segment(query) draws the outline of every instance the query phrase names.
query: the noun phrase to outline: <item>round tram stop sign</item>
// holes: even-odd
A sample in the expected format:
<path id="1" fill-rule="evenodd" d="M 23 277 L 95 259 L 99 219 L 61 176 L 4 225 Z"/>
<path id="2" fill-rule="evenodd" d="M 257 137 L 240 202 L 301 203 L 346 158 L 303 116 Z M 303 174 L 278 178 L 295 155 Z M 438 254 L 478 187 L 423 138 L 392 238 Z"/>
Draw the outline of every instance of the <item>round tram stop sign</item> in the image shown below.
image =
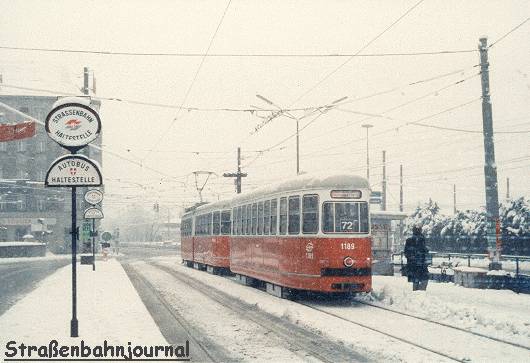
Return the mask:
<path id="1" fill-rule="evenodd" d="M 88 105 L 80 103 L 67 103 L 61 104 L 50 111 L 46 118 L 45 125 L 45 129 L 49 136 L 60 145 L 74 153 L 96 139 L 99 135 L 101 131 L 101 121 L 97 112 Z"/>

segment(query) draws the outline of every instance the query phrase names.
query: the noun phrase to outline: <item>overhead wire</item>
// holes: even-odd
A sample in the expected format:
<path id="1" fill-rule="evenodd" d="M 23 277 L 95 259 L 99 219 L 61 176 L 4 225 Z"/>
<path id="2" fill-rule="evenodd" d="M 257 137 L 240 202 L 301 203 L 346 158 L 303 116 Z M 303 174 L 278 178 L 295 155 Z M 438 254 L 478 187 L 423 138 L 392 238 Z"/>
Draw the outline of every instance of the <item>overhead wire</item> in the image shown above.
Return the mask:
<path id="1" fill-rule="evenodd" d="M 114 56 L 146 56 L 150 57 L 154 56 L 171 57 L 196 57 L 219 58 L 313 58 L 332 58 L 355 57 L 385 57 L 408 56 L 441 55 L 468 53 L 477 52 L 477 50 L 471 49 L 456 49 L 425 51 L 419 51 L 387 53 L 356 54 L 354 53 L 314 53 L 310 54 L 298 53 L 214 53 L 172 52 L 128 52 L 78 49 L 54 48 L 20 47 L 10 46 L 0 46 L 0 49 L 8 50 L 40 52 L 63 53 L 76 53 Z"/>
<path id="2" fill-rule="evenodd" d="M 199 65 L 195 73 L 192 81 L 187 90 L 178 110 L 176 115 L 168 127 L 164 129 L 160 136 L 154 144 L 153 149 L 155 149 L 166 136 L 176 122 L 181 111 L 182 107 L 186 102 L 191 91 L 198 77 L 200 71 L 207 56 L 203 56 Z M 212 36 L 209 43 L 205 54 L 209 54 L 208 53 L 219 30 L 227 12 L 230 6 L 232 0 L 228 0 L 227 4 L 222 15 Z M 144 156 L 143 160 L 145 160 L 152 154 L 149 152 Z"/>
<path id="3" fill-rule="evenodd" d="M 522 22 L 513 28 L 503 35 L 490 45 L 489 44 L 488 48 L 491 48 L 504 39 L 515 31 L 521 27 L 530 20 L 530 17 L 528 17 Z"/>

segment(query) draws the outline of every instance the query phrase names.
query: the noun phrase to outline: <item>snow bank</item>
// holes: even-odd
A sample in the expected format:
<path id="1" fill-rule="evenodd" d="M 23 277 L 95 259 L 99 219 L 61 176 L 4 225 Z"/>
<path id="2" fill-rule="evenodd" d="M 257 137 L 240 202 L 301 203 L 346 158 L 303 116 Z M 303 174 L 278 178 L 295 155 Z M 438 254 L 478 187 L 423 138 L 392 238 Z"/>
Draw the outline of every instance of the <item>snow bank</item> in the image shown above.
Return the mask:
<path id="1" fill-rule="evenodd" d="M 45 245 L 44 243 L 36 242 L 27 242 L 19 241 L 16 241 L 12 242 L 0 242 L 0 247 L 20 246 L 40 246 Z"/>
<path id="2" fill-rule="evenodd" d="M 9 264 L 26 262 L 45 261 L 51 261 L 58 260 L 71 259 L 71 255 L 55 255 L 48 252 L 46 256 L 40 257 L 12 257 L 0 258 L 0 264 Z"/>
<path id="3" fill-rule="evenodd" d="M 47 344 L 53 339 L 64 345 L 77 344 L 83 339 L 86 344 L 101 345 L 105 339 L 110 344 L 120 344 L 126 346 L 128 342 L 144 345 L 168 345 L 148 312 L 120 264 L 114 258 L 107 261 L 97 261 L 96 271 L 92 271 L 92 266 L 77 265 L 78 279 L 77 278 L 78 304 L 79 338 L 70 338 L 71 300 L 71 266 L 64 267 L 41 282 L 35 290 L 26 296 L 0 317 L 0 357 L 4 352 L 4 348 L 7 342 L 13 340 L 21 343 L 35 345 Z"/>
<path id="4" fill-rule="evenodd" d="M 520 344 L 530 346 L 530 295 L 520 294 L 507 290 L 486 290 L 466 288 L 449 283 L 436 283 L 430 282 L 426 291 L 412 291 L 411 285 L 405 277 L 373 276 L 373 289 L 371 293 L 360 296 L 360 298 L 378 305 L 437 321 L 443 322 L 450 325 L 467 329 Z"/>

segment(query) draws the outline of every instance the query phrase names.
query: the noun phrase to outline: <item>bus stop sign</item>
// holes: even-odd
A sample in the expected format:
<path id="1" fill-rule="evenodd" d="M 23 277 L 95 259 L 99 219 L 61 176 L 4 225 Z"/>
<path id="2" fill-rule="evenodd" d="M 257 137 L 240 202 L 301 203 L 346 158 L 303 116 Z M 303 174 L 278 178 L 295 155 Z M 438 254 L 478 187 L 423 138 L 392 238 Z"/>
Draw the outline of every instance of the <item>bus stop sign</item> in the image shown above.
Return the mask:
<path id="1" fill-rule="evenodd" d="M 106 241 L 108 241 L 112 239 L 112 236 L 110 232 L 104 232 L 101 236 L 102 239 Z"/>

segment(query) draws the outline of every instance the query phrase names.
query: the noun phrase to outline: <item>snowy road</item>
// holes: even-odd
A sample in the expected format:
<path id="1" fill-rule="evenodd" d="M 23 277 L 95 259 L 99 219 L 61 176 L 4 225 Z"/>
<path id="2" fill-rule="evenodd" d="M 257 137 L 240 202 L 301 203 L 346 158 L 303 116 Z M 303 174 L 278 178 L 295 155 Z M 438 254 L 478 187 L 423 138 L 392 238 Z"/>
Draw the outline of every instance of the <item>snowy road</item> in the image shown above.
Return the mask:
<path id="1" fill-rule="evenodd" d="M 432 314 L 432 319 L 451 325 L 461 330 L 363 304 L 358 301 L 333 301 L 317 299 L 313 296 L 306 296 L 297 301 L 282 300 L 255 289 L 240 285 L 230 278 L 211 275 L 182 266 L 177 252 L 170 249 L 157 249 L 134 248 L 123 252 L 122 263 L 146 306 L 165 337 L 170 343 L 190 339 L 196 350 L 193 355 L 201 361 L 279 361 L 400 361 L 415 362 L 476 361 L 485 362 L 504 361 L 517 362 L 530 360 L 530 350 L 472 334 L 471 331 L 526 346 L 528 313 L 526 307 L 530 301 L 527 295 L 517 295 L 510 291 L 484 291 L 464 288 L 450 284 L 430 284 L 427 292 L 413 294 L 404 278 L 374 276 L 374 292 L 363 299 L 365 303 L 375 298 L 374 303 L 421 317 L 430 318 L 421 312 Z M 444 314 L 456 308 L 452 318 Z M 467 303 L 476 306 L 476 310 L 469 310 Z M 484 318 L 485 315 L 492 317 L 491 321 Z"/>
<path id="2" fill-rule="evenodd" d="M 325 362 L 344 361 L 364 362 L 370 360 L 354 350 L 283 319 L 267 313 L 253 306 L 231 297 L 231 296 L 167 267 L 148 263 L 131 263 L 127 269 L 143 275 L 165 302 L 168 308 L 174 310 L 178 315 L 177 321 L 196 342 L 200 344 L 203 351 L 198 361 L 203 361 L 205 354 L 215 361 L 245 361 L 250 360 L 271 361 L 321 361 Z M 160 326 L 167 340 L 172 341 L 167 335 L 167 328 Z M 160 311 L 157 305 L 152 306 L 156 316 Z M 179 320 L 185 320 L 184 325 Z"/>
<path id="3" fill-rule="evenodd" d="M 1 261 L 0 268 L 0 315 L 7 311 L 10 307 L 26 294 L 33 290 L 40 281 L 54 272 L 61 267 L 65 266 L 69 263 L 69 259 L 60 259 L 52 260 L 35 258 L 33 261 L 20 261 L 20 260 L 12 262 L 5 259 Z"/>

